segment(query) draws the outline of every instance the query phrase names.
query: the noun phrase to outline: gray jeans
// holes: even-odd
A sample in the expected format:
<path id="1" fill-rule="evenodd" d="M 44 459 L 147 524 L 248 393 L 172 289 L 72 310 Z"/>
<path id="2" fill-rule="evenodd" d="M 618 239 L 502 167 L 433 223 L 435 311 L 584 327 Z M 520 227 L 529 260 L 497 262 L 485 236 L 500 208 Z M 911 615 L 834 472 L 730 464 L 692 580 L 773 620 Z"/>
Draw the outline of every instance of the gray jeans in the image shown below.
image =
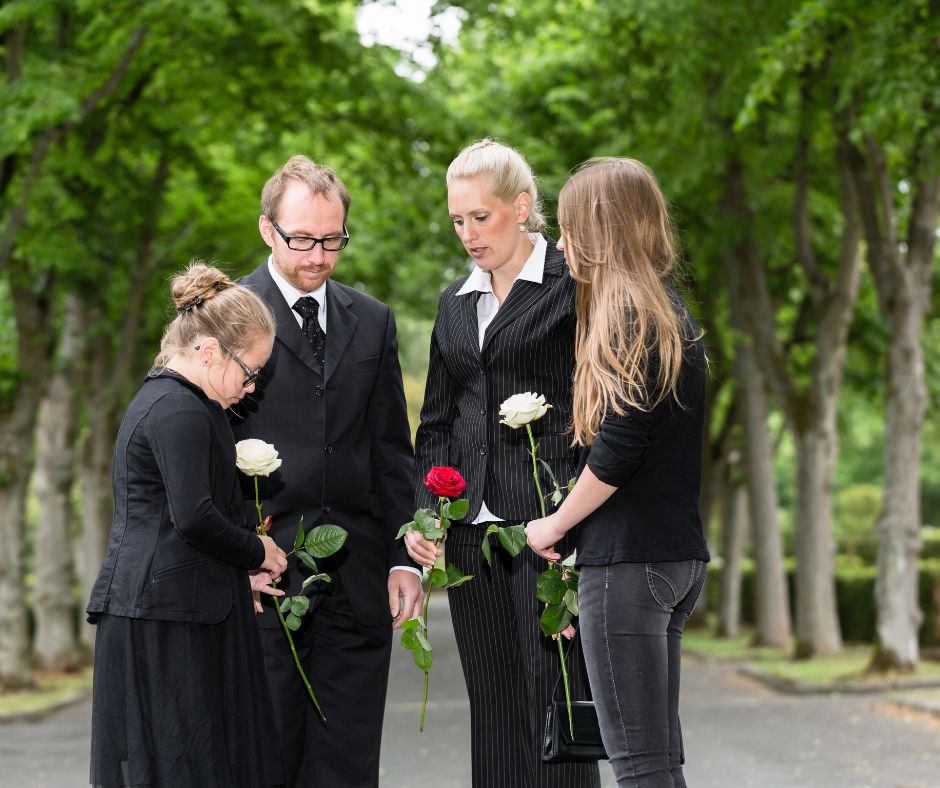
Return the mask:
<path id="1" fill-rule="evenodd" d="M 620 563 L 607 566 L 582 566 L 579 583 L 580 626 L 587 671 L 605 745 L 619 788 L 686 788 L 682 767 L 684 757 L 678 712 L 679 698 L 681 635 L 685 624 L 704 584 L 706 564 L 698 559 L 673 562 L 643 563 Z"/>

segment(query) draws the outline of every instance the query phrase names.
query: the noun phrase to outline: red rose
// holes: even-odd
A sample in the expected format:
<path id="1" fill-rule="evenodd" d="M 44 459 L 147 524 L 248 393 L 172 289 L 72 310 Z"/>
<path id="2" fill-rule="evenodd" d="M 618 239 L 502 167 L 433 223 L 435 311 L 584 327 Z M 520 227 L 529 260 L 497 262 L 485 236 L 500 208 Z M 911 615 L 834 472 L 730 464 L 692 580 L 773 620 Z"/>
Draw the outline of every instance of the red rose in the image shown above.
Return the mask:
<path id="1" fill-rule="evenodd" d="M 436 495 L 452 498 L 457 497 L 463 492 L 466 486 L 466 482 L 458 471 L 450 467 L 439 466 L 432 467 L 424 479 L 424 483 L 430 492 Z"/>

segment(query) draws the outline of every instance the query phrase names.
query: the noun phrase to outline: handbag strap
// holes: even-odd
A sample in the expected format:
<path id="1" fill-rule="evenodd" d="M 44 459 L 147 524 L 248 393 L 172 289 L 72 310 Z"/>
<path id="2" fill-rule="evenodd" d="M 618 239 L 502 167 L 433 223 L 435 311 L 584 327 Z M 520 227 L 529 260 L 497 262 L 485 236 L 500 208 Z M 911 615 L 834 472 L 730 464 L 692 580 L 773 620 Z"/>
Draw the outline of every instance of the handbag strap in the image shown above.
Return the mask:
<path id="1" fill-rule="evenodd" d="M 568 647 L 564 653 L 564 661 L 567 662 L 568 657 L 575 646 L 575 642 L 580 634 L 580 628 L 576 626 L 575 634 L 569 642 Z M 559 668 L 558 675 L 556 680 L 550 697 L 554 700 L 563 676 L 562 668 Z M 560 633 L 557 637 L 563 637 Z"/>

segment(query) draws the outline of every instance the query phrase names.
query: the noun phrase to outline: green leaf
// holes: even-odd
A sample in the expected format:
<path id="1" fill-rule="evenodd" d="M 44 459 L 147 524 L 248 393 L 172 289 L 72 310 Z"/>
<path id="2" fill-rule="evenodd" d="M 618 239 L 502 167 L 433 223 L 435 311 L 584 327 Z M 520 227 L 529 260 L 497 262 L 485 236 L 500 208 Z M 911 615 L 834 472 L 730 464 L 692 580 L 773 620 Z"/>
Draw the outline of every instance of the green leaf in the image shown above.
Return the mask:
<path id="1" fill-rule="evenodd" d="M 301 624 L 301 619 L 292 613 L 290 613 L 286 616 L 285 623 L 289 630 L 294 631 L 298 630 Z"/>
<path id="2" fill-rule="evenodd" d="M 561 561 L 561 566 L 568 568 L 572 568 L 575 566 L 576 558 L 576 554 L 577 553 L 573 552 Z"/>
<path id="3" fill-rule="evenodd" d="M 579 604 L 577 591 L 569 588 L 566 592 L 564 596 L 563 602 L 568 611 L 574 616 L 579 616 Z"/>
<path id="4" fill-rule="evenodd" d="M 339 526 L 331 524 L 325 524 L 313 528 L 307 535 L 305 541 L 305 549 L 317 558 L 323 558 L 335 554 L 344 544 L 348 535 L 347 531 Z"/>
<path id="5" fill-rule="evenodd" d="M 467 575 L 458 567 L 449 563 L 446 567 L 447 581 L 446 588 L 455 588 L 465 583 L 473 578 L 473 575 Z"/>
<path id="6" fill-rule="evenodd" d="M 429 584 L 434 588 L 446 588 L 448 580 L 446 571 L 438 568 L 433 568 L 430 573 Z"/>
<path id="7" fill-rule="evenodd" d="M 560 489 L 556 488 L 554 492 L 553 492 L 551 496 L 551 500 L 554 506 L 558 506 L 562 499 L 562 493 Z"/>
<path id="8" fill-rule="evenodd" d="M 444 532 L 442 529 L 432 528 L 423 534 L 427 540 L 435 541 L 444 538 Z"/>
<path id="9" fill-rule="evenodd" d="M 553 634 L 559 634 L 570 624 L 572 617 L 571 612 L 563 605 L 548 605 L 540 617 L 540 625 L 543 632 L 547 637 Z"/>
<path id="10" fill-rule="evenodd" d="M 413 650 L 418 646 L 417 633 L 415 630 L 403 630 L 400 641 L 402 647 L 409 650 Z"/>
<path id="11" fill-rule="evenodd" d="M 464 518 L 469 512 L 469 499 L 457 499 L 446 504 L 444 508 L 444 516 L 452 520 L 459 520 Z"/>
<path id="12" fill-rule="evenodd" d="M 431 652 L 432 648 L 426 636 L 425 632 L 421 629 L 415 631 L 417 641 L 422 649 L 426 651 Z"/>
<path id="13" fill-rule="evenodd" d="M 309 569 L 315 573 L 319 572 L 318 566 L 312 557 L 303 549 L 296 550 L 296 555 L 300 561 L 306 565 Z"/>
<path id="14" fill-rule="evenodd" d="M 308 612 L 310 605 L 309 599 L 306 596 L 300 595 L 292 597 L 291 607 L 290 605 L 291 613 L 299 618 L 303 616 Z"/>
<path id="15" fill-rule="evenodd" d="M 401 623 L 400 629 L 404 631 L 413 630 L 418 628 L 422 626 L 421 618 L 412 618 L 408 619 Z"/>
<path id="16" fill-rule="evenodd" d="M 486 532 L 487 536 L 498 532 L 500 528 L 499 524 L 493 523 L 487 527 Z"/>
<path id="17" fill-rule="evenodd" d="M 322 581 L 322 582 L 331 583 L 332 581 L 331 577 L 325 573 L 316 573 L 318 574 L 311 575 L 304 579 L 300 590 L 305 590 L 315 582 Z"/>
<path id="18" fill-rule="evenodd" d="M 538 463 L 542 465 L 549 477 L 552 486 L 557 488 L 558 486 L 557 480 L 550 466 L 542 459 L 538 457 Z"/>
<path id="19" fill-rule="evenodd" d="M 279 607 L 281 613 L 287 613 L 291 606 L 292 598 L 286 595 L 280 602 Z"/>
<path id="20" fill-rule="evenodd" d="M 574 489 L 577 479 L 576 477 L 572 477 L 568 480 L 567 485 L 567 489 L 570 491 Z"/>
<path id="21" fill-rule="evenodd" d="M 432 651 L 422 649 L 419 645 L 412 650 L 414 663 L 422 670 L 426 672 L 430 669 L 433 659 Z"/>
<path id="22" fill-rule="evenodd" d="M 481 545 L 481 549 L 486 560 L 489 566 L 492 566 L 492 551 L 490 543 L 489 528 L 487 532 L 484 536 Z M 496 527 L 497 526 L 491 526 L 491 528 Z"/>
<path id="23" fill-rule="evenodd" d="M 561 603 L 567 590 L 567 586 L 558 570 L 550 569 L 542 573 L 537 580 L 537 598 L 541 601 L 551 605 L 557 605 Z"/>
<path id="24" fill-rule="evenodd" d="M 415 514 L 415 522 L 418 530 L 425 534 L 427 531 L 436 527 L 436 523 L 437 517 L 436 513 L 429 509 L 419 509 Z"/>
<path id="25" fill-rule="evenodd" d="M 525 547 L 527 543 L 524 523 L 506 527 L 500 527 L 498 531 L 498 538 L 502 546 L 511 556 L 516 557 Z"/>
<path id="26" fill-rule="evenodd" d="M 293 547 L 295 551 L 300 549 L 304 543 L 305 533 L 302 520 L 298 525 Z"/>
<path id="27" fill-rule="evenodd" d="M 412 531 L 416 531 L 420 530 L 415 522 L 416 521 L 411 521 L 401 526 L 396 536 L 396 540 L 402 538 L 405 533 Z"/>

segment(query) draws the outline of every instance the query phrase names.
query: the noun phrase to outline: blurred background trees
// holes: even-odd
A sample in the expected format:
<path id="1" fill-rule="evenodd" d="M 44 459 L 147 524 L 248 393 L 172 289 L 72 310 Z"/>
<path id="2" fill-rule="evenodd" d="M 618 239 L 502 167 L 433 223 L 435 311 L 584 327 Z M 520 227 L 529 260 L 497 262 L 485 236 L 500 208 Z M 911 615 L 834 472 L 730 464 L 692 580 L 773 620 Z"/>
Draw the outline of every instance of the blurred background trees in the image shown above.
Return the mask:
<path id="1" fill-rule="evenodd" d="M 244 2 L 5 0 L 0 3 L 0 474 L 0 683 L 28 686 L 35 665 L 72 668 L 86 658 L 94 629 L 79 622 L 110 526 L 110 451 L 123 408 L 148 368 L 168 314 L 167 279 L 195 256 L 219 262 L 236 276 L 249 272 L 266 254 L 256 229 L 260 188 L 272 171 L 296 151 L 334 166 L 351 190 L 350 236 L 336 277 L 391 304 L 399 317 L 401 352 L 412 419 L 420 407 L 431 321 L 443 285 L 466 272 L 469 264 L 449 225 L 443 172 L 459 148 L 486 135 L 520 148 L 539 175 L 548 214 L 570 168 L 593 155 L 627 155 L 651 165 L 670 200 L 683 245 L 684 286 L 706 334 L 712 372 L 703 500 L 715 562 L 709 597 L 726 634 L 746 618 L 763 645 L 791 644 L 797 658 L 835 653 L 846 639 L 871 642 L 873 670 L 914 669 L 922 646 L 937 644 L 940 542 L 933 534 L 940 503 L 940 423 L 927 417 L 940 398 L 940 316 L 936 302 L 940 122 L 940 4 L 935 0 L 735 0 L 596 0 L 438 3 L 433 11 L 461 19 L 457 38 L 430 38 L 435 64 L 420 66 L 395 48 L 365 44 L 356 23 L 378 7 L 341 0 Z"/>

